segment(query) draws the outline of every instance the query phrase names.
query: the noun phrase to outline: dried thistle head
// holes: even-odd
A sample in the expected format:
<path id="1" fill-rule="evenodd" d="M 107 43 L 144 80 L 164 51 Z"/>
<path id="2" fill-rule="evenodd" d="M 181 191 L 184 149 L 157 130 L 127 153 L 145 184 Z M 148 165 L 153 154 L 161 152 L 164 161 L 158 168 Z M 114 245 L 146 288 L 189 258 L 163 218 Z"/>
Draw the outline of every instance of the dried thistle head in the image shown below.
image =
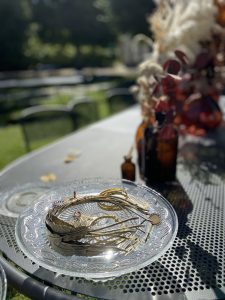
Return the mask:
<path id="1" fill-rule="evenodd" d="M 157 62 L 150 60 L 148 60 L 140 64 L 139 69 L 139 73 L 143 76 L 147 78 L 155 77 L 159 77 L 163 74 L 163 70 L 162 66 L 158 63 L 155 63 Z"/>
<path id="2" fill-rule="evenodd" d="M 149 17 L 150 28 L 154 36 L 154 47 L 153 56 L 158 60 L 164 60 L 173 55 L 173 51 L 178 48 L 186 53 L 190 61 L 194 61 L 197 54 L 200 52 L 201 48 L 200 42 L 212 40 L 213 32 L 218 29 L 218 25 L 216 22 L 216 18 L 218 10 L 213 0 L 181 0 L 177 1 L 165 0 L 163 1 L 159 1 L 157 8 L 153 14 Z"/>
<path id="3" fill-rule="evenodd" d="M 186 58 L 185 54 L 180 51 L 176 51 L 175 55 L 178 59 L 170 59 L 165 62 L 163 66 L 156 62 L 152 60 L 148 60 L 144 62 L 140 65 L 139 70 L 140 75 L 137 81 L 138 100 L 142 105 L 142 113 L 144 117 L 150 115 L 154 114 L 156 110 L 163 109 L 168 110 L 168 103 L 173 92 L 176 87 L 177 81 L 181 79 L 178 75 L 181 70 L 181 65 L 186 63 Z"/>
<path id="4" fill-rule="evenodd" d="M 139 87 L 139 93 L 138 98 L 140 102 L 144 102 L 145 101 L 150 102 L 154 93 L 156 87 L 161 78 L 164 76 L 164 72 L 162 66 L 159 64 L 151 60 L 147 60 L 140 65 L 139 70 L 140 75 L 138 79 L 137 78 L 137 83 Z"/>

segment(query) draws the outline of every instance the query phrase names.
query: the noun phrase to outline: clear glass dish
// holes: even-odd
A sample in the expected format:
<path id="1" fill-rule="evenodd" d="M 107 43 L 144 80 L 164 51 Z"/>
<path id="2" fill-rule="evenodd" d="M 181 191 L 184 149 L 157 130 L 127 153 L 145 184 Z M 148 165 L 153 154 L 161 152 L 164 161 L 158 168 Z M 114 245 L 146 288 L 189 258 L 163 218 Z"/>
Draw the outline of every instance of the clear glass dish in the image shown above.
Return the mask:
<path id="1" fill-rule="evenodd" d="M 32 207 L 28 209 L 18 217 L 16 227 L 16 240 L 21 249 L 28 257 L 39 265 L 47 269 L 60 274 L 98 280 L 105 280 L 131 272 L 150 264 L 159 258 L 172 244 L 175 238 L 178 227 L 178 223 L 176 214 L 169 202 L 158 193 L 148 187 L 140 185 L 127 181 L 93 179 L 70 183 L 60 186 L 41 196 L 38 202 Z M 149 214 L 155 213 L 160 215 L 161 221 L 160 225 L 154 226 L 149 237 L 145 243 L 140 245 L 128 254 L 126 255 L 120 252 L 103 253 L 93 256 L 79 256 L 77 255 L 65 256 L 52 249 L 48 240 L 45 219 L 48 211 L 56 201 L 62 201 L 66 197 L 71 197 L 75 191 L 80 195 L 89 195 L 98 194 L 107 188 L 119 187 L 125 189 L 129 196 L 133 196 L 136 200 L 150 203 Z M 112 211 L 103 211 L 97 204 L 87 203 L 79 206 L 80 212 L 91 215 L 112 214 Z M 78 207 L 70 207 L 59 216 L 65 220 L 70 220 L 73 216 Z M 116 216 L 122 212 L 113 211 Z"/>
<path id="2" fill-rule="evenodd" d="M 25 210 L 28 206 L 30 206 L 36 202 L 42 194 L 47 192 L 50 188 L 50 185 L 39 183 L 28 183 L 23 185 L 17 186 L 16 187 L 9 190 L 3 191 L 0 196 L 0 213 L 8 216 L 17 218 L 19 214 Z"/>
<path id="3" fill-rule="evenodd" d="M 0 300 L 4 300 L 6 299 L 7 287 L 7 282 L 5 273 L 3 268 L 0 263 Z"/>

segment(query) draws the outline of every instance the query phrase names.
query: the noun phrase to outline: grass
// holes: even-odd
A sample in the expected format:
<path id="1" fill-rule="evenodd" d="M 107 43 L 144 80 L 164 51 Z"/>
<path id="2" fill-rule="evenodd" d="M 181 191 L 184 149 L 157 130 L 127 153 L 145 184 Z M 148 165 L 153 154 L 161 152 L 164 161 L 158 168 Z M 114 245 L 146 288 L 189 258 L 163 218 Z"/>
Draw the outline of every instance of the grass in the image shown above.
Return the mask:
<path id="1" fill-rule="evenodd" d="M 8 288 L 6 300 L 26 300 L 30 299 L 19 293 L 13 288 L 9 287 L 11 288 Z"/>
<path id="2" fill-rule="evenodd" d="M 20 127 L 17 125 L 11 125 L 13 126 L 9 126 L 1 128 L 0 129 L 0 141 L 1 145 L 0 150 L 0 169 L 7 165 L 9 163 L 17 158 L 22 155 L 26 153 L 25 146 L 24 146 L 22 133 Z"/>
<path id="3" fill-rule="evenodd" d="M 1 143 L 0 152 L 0 170 L 8 164 L 22 155 L 26 154 L 26 150 L 20 125 L 9 125 L 11 126 L 0 127 L 0 145 Z M 101 90 L 95 91 L 88 91 L 86 95 L 92 99 L 97 102 L 99 118 L 101 119 L 108 116 L 109 112 L 105 99 L 105 92 Z M 72 97 L 63 93 L 62 95 L 56 95 L 56 97 L 51 96 L 49 99 L 43 99 L 40 104 L 53 105 L 57 104 L 62 105 L 66 105 Z M 33 150 L 38 148 L 53 140 L 48 140 L 38 141 L 33 148 Z"/>
<path id="4" fill-rule="evenodd" d="M 40 101 L 39 100 L 39 104 L 44 105 L 55 105 L 59 104 L 61 105 L 65 105 L 70 101 L 71 97 L 69 94 L 59 94 L 57 95 L 57 94 L 50 97 L 44 98 Z"/>

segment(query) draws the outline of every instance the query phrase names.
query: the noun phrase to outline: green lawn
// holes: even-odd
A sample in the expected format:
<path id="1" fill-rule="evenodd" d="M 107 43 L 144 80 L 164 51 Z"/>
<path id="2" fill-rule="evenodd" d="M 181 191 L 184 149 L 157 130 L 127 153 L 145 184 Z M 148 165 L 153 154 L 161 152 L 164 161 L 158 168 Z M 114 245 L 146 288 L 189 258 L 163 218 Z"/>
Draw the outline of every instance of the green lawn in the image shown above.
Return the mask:
<path id="1" fill-rule="evenodd" d="M 11 126 L 0 127 L 0 170 L 8 164 L 22 155 L 26 154 L 26 150 L 20 125 L 9 125 Z M 105 117 L 109 114 L 109 111 L 105 101 L 105 92 L 100 90 L 98 91 L 91 91 L 87 92 L 87 96 L 89 96 L 92 100 L 97 102 L 98 106 L 98 110 L 99 118 L 101 119 Z M 66 95 L 61 95 L 54 98 L 50 97 L 48 102 L 47 98 L 42 101 L 44 105 L 45 104 L 51 105 L 54 104 L 60 104 L 60 105 L 68 103 L 71 98 Z M 37 143 L 33 149 L 35 149 L 53 140 L 48 140 L 46 141 L 41 141 Z"/>
<path id="2" fill-rule="evenodd" d="M 28 298 L 23 295 L 18 293 L 15 289 L 11 288 L 8 288 L 6 300 L 27 300 L 31 298 Z"/>
<path id="3" fill-rule="evenodd" d="M 13 126 L 9 126 L 0 128 L 0 145 L 1 143 L 0 152 L 0 169 L 7 165 L 9 163 L 17 158 L 22 155 L 26 153 L 25 147 L 23 141 L 22 133 L 19 125 L 14 125 Z"/>

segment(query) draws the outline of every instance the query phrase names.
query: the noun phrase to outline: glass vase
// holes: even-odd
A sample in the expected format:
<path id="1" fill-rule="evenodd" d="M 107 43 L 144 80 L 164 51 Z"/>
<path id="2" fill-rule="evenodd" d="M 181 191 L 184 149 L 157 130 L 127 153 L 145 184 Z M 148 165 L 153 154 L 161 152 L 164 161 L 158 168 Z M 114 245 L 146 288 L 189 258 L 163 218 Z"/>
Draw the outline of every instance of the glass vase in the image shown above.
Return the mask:
<path id="1" fill-rule="evenodd" d="M 165 123 L 160 128 L 155 128 L 151 135 L 146 130 L 145 141 L 145 178 L 146 184 L 151 186 L 156 184 L 170 181 L 174 181 L 176 178 L 176 169 L 178 146 L 178 132 L 172 123 Z"/>

